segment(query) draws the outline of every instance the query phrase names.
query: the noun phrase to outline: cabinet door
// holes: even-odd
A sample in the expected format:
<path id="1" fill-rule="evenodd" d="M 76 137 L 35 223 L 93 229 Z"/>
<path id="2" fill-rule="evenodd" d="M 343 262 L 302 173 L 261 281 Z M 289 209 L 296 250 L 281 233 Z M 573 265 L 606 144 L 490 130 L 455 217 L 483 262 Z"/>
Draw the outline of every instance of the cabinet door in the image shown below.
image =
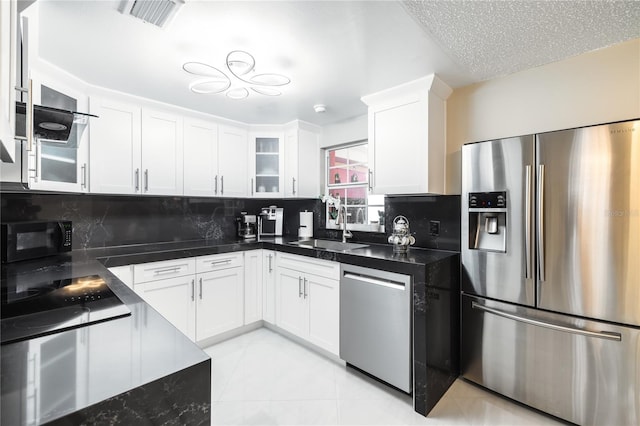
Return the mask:
<path id="1" fill-rule="evenodd" d="M 276 323 L 275 307 L 276 301 L 276 277 L 275 256 L 275 252 L 267 250 L 262 250 L 262 263 L 263 297 L 263 320 L 272 324 Z"/>
<path id="2" fill-rule="evenodd" d="M 283 142 L 284 138 L 281 132 L 265 132 L 267 133 L 252 134 L 251 139 L 251 175 L 253 176 L 252 187 L 252 195 L 259 197 L 281 197 L 284 192 L 283 186 L 284 172 Z"/>
<path id="3" fill-rule="evenodd" d="M 287 132 L 285 136 L 285 142 L 284 153 L 285 157 L 284 176 L 284 193 L 285 197 L 317 197 L 320 192 L 320 160 L 319 139 L 318 134 L 305 129 L 295 129 Z"/>
<path id="4" fill-rule="evenodd" d="M 16 145 L 14 139 L 15 122 L 16 82 L 16 59 L 17 11 L 17 2 L 13 1 L 1 1 L 0 6 L 0 118 L 0 142 L 1 158 L 3 162 L 11 162 L 15 161 L 16 155 Z"/>
<path id="5" fill-rule="evenodd" d="M 244 324 L 249 324 L 263 319 L 263 284 L 262 280 L 263 272 L 262 265 L 263 259 L 262 254 L 262 250 L 253 250 L 244 252 L 244 268 L 245 272 L 244 277 Z"/>
<path id="6" fill-rule="evenodd" d="M 298 160 L 299 152 L 299 143 L 298 134 L 300 132 L 296 129 L 287 131 L 285 135 L 285 139 L 284 154 L 285 158 L 284 179 L 284 196 L 288 198 L 299 196 L 299 164 Z"/>
<path id="7" fill-rule="evenodd" d="M 29 188 L 36 189 L 59 191 L 88 192 L 89 134 L 85 126 L 92 124 L 90 119 L 88 123 L 80 124 L 75 121 L 71 128 L 68 140 L 64 142 L 34 138 L 34 149 L 27 154 L 28 167 L 30 171 L 28 181 Z M 84 85 L 81 81 L 66 75 L 61 75 L 60 71 L 53 70 L 41 64 L 41 68 L 28 70 L 32 81 L 33 99 L 34 104 L 46 106 L 73 111 L 86 112 L 89 108 L 89 102 Z"/>
<path id="8" fill-rule="evenodd" d="M 379 194 L 396 194 L 426 192 L 424 184 L 428 171 L 426 170 L 428 158 L 420 154 L 424 152 L 423 145 L 428 143 L 426 116 L 427 109 L 425 101 L 416 99 L 411 102 L 382 108 L 371 108 L 369 115 L 369 132 L 370 136 L 369 145 L 370 158 L 369 163 L 373 173 L 372 193 Z M 404 164 L 400 172 L 394 159 L 398 157 L 399 153 L 402 157 Z"/>
<path id="9" fill-rule="evenodd" d="M 90 112 L 100 117 L 92 121 L 90 128 L 91 149 L 90 154 L 90 188 L 92 193 L 133 194 L 141 193 L 141 177 L 140 173 L 141 161 L 141 112 L 139 107 L 132 104 L 121 103 L 101 98 L 91 98 L 90 103 Z"/>
<path id="10" fill-rule="evenodd" d="M 217 195 L 218 189 L 218 130 L 217 125 L 205 121 L 192 119 L 185 119 L 184 126 L 184 195 L 207 196 Z"/>
<path id="11" fill-rule="evenodd" d="M 134 289 L 145 301 L 163 316 L 184 334 L 194 341 L 195 335 L 194 320 L 195 316 L 193 299 L 195 298 L 195 277 L 191 275 L 155 281 L 150 281 L 140 285 L 136 285 Z"/>
<path id="12" fill-rule="evenodd" d="M 339 281 L 313 275 L 306 275 L 304 278 L 304 295 L 307 313 L 306 317 L 307 321 L 306 326 L 307 339 L 312 343 L 329 351 L 334 354 L 339 355 Z"/>
<path id="13" fill-rule="evenodd" d="M 280 327 L 302 338 L 306 338 L 306 333 L 305 306 L 303 296 L 303 284 L 302 273 L 297 271 L 284 268 L 277 267 L 276 288 L 276 324 Z"/>
<path id="14" fill-rule="evenodd" d="M 202 340 L 233 329 L 243 325 L 243 289 L 244 283 L 242 266 L 197 275 L 196 316 L 196 340 Z"/>
<path id="15" fill-rule="evenodd" d="M 143 193 L 153 195 L 183 195 L 183 125 L 182 118 L 177 115 L 153 110 L 143 109 L 142 114 L 142 159 Z"/>
<path id="16" fill-rule="evenodd" d="M 218 156 L 219 190 L 218 195 L 228 197 L 242 197 L 247 196 L 249 187 L 248 160 L 248 132 L 244 129 L 220 124 L 219 129 Z"/>
<path id="17" fill-rule="evenodd" d="M 304 171 L 298 175 L 295 197 L 313 198 L 317 197 L 320 192 L 320 159 L 319 138 L 318 134 L 301 128 L 298 132 L 298 170 Z"/>

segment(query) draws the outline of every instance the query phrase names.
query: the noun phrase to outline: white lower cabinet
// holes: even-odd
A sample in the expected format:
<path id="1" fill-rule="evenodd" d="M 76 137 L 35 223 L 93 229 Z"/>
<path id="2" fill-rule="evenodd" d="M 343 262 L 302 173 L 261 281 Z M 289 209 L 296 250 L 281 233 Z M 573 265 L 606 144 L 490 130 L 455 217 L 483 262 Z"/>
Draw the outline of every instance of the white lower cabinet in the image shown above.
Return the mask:
<path id="1" fill-rule="evenodd" d="M 279 254 L 276 269 L 276 325 L 309 342 L 334 354 L 339 355 L 339 264 L 295 255 Z M 313 274 L 308 271 L 325 270 L 323 276 Z"/>
<path id="2" fill-rule="evenodd" d="M 192 296 L 194 289 L 195 277 L 192 275 L 178 277 L 146 282 L 134 285 L 134 290 L 150 305 L 184 334 L 193 340 L 195 337 L 195 330 L 194 317 L 195 307 L 192 300 Z"/>
<path id="3" fill-rule="evenodd" d="M 243 294 L 244 276 L 242 267 L 232 267 L 232 268 L 197 274 L 196 319 L 196 342 L 233 329 L 243 325 Z"/>
<path id="4" fill-rule="evenodd" d="M 275 268 L 276 259 L 275 252 L 270 250 L 262 250 L 262 269 L 263 299 L 262 316 L 264 321 L 272 324 L 276 324 L 275 308 L 276 300 L 276 266 Z"/>
<path id="5" fill-rule="evenodd" d="M 263 260 L 262 250 L 244 251 L 244 325 L 263 320 L 263 270 L 262 266 Z"/>
<path id="6" fill-rule="evenodd" d="M 202 341 L 243 326 L 263 320 L 287 331 L 335 355 L 339 355 L 339 283 L 340 267 L 339 263 L 269 250 L 258 249 L 249 251 L 179 259 L 111 268 L 111 272 L 127 284 L 132 283 L 134 291 L 176 327 L 194 341 Z"/>

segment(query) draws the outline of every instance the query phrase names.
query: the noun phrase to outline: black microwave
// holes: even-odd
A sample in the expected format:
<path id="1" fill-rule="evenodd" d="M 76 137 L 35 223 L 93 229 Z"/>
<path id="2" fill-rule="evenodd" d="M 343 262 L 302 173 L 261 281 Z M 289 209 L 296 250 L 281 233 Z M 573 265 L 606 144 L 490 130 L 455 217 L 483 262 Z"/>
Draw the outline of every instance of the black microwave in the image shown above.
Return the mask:
<path id="1" fill-rule="evenodd" d="M 12 222 L 2 223 L 1 227 L 2 241 L 2 263 L 7 263 L 59 254 L 71 251 L 72 247 L 72 221 L 42 221 L 40 222 Z"/>

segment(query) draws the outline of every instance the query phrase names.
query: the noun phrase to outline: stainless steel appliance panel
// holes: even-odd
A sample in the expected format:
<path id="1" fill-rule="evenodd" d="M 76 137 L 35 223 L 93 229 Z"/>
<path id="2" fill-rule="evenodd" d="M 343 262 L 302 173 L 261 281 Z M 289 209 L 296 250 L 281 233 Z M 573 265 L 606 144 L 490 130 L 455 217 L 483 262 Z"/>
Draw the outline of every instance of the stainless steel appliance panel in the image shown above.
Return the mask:
<path id="1" fill-rule="evenodd" d="M 463 321 L 461 356 L 462 375 L 470 380 L 518 401 L 574 423 L 585 425 L 640 425 L 640 368 L 640 329 L 582 319 L 463 295 Z"/>
<path id="2" fill-rule="evenodd" d="M 640 228 L 640 120 L 619 123 L 541 134 L 537 136 L 537 165 L 538 193 L 537 209 L 538 269 L 539 276 L 537 294 L 539 308 L 630 325 L 640 326 Z"/>
<path id="3" fill-rule="evenodd" d="M 532 222 L 527 220 L 533 213 L 534 169 L 534 137 L 531 135 L 519 137 L 471 144 L 462 146 L 462 243 L 461 256 L 463 267 L 462 288 L 464 292 L 533 306 L 535 302 L 535 284 L 533 262 L 533 235 Z M 507 196 L 507 206 L 504 227 L 506 234 L 504 243 L 505 251 L 480 250 L 473 247 L 477 230 L 469 228 L 475 212 L 469 210 L 469 193 L 504 191 Z"/>
<path id="4" fill-rule="evenodd" d="M 352 365 L 408 393 L 412 391 L 411 342 L 411 307 L 412 295 L 411 280 L 409 276 L 350 265 L 342 265 L 340 288 L 340 358 Z"/>

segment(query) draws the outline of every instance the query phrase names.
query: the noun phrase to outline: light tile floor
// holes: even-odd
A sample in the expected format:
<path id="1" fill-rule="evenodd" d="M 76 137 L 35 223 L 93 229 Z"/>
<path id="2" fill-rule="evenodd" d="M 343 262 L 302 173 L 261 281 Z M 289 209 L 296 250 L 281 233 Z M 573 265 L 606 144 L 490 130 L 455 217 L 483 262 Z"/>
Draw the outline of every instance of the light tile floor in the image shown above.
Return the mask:
<path id="1" fill-rule="evenodd" d="M 552 425 L 561 423 L 458 379 L 426 418 L 413 411 L 411 398 L 337 362 L 328 359 L 266 328 L 259 329 L 204 349 L 212 358 L 212 424 L 221 425 Z"/>

